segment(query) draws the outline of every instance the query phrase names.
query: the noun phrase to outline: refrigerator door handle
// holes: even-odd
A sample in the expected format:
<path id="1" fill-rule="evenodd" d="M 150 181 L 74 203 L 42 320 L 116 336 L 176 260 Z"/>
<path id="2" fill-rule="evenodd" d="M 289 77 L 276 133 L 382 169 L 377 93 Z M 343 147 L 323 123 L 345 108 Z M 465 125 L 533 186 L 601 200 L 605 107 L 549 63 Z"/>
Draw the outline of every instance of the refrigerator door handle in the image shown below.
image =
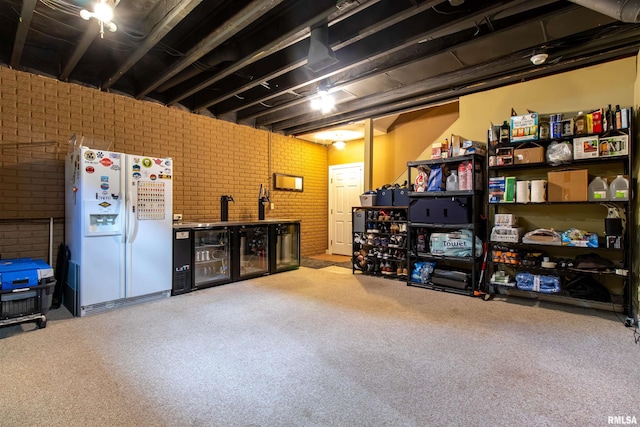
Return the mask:
<path id="1" fill-rule="evenodd" d="M 127 211 L 128 218 L 127 225 L 127 243 L 131 244 L 135 239 L 137 232 L 137 221 L 135 209 L 136 204 L 133 198 L 133 192 L 129 190 L 127 197 L 128 202 Z"/>

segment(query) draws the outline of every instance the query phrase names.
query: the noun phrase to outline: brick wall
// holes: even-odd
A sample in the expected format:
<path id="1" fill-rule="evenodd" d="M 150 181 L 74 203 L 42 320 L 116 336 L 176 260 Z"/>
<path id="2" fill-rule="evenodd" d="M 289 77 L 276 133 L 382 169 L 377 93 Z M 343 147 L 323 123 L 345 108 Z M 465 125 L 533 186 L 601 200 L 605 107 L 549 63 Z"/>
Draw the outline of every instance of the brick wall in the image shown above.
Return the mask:
<path id="1" fill-rule="evenodd" d="M 220 219 L 220 195 L 233 195 L 235 202 L 229 206 L 229 220 L 258 220 L 257 198 L 261 183 L 271 188 L 273 172 L 304 175 L 304 192 L 271 191 L 271 199 L 276 209 L 266 211 L 266 219 L 285 218 L 301 220 L 301 251 L 304 256 L 322 253 L 327 249 L 328 222 L 326 216 L 328 209 L 327 186 L 328 172 L 327 149 L 323 146 L 159 105 L 56 80 L 0 67 L 0 256 L 4 258 L 23 257 L 48 258 L 49 218 L 54 218 L 54 249 L 64 239 L 64 161 L 70 135 L 75 133 L 85 145 L 114 151 L 158 157 L 171 157 L 174 161 L 173 213 L 182 213 L 185 220 L 201 220 L 216 221 Z"/>

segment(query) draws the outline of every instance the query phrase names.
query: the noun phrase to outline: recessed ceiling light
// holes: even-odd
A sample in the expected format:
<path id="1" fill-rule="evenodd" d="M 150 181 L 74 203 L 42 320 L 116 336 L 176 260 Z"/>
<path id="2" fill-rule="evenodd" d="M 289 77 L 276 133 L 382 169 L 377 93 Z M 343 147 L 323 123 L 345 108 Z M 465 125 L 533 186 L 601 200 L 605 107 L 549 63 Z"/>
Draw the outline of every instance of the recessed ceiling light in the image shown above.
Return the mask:
<path id="1" fill-rule="evenodd" d="M 356 131 L 352 130 L 338 129 L 340 130 L 330 130 L 318 133 L 315 137 L 319 140 L 332 141 L 345 141 L 363 138 L 364 136 L 363 132 Z"/>

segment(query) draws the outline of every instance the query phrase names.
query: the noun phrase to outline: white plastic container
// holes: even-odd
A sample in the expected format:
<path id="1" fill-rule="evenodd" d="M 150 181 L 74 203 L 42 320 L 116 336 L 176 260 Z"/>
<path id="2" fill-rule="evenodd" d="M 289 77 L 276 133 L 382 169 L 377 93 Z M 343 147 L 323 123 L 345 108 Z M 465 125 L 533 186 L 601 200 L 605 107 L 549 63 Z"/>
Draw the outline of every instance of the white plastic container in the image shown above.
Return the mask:
<path id="1" fill-rule="evenodd" d="M 589 183 L 588 188 L 588 201 L 609 201 L 609 186 L 606 180 L 598 176 Z"/>
<path id="2" fill-rule="evenodd" d="M 453 170 L 447 178 L 446 185 L 446 191 L 457 191 L 459 188 L 459 184 L 458 175 L 457 171 Z"/>
<path id="3" fill-rule="evenodd" d="M 610 191 L 610 200 L 615 201 L 625 201 L 629 200 L 629 181 L 622 175 L 618 175 L 611 183 L 609 187 Z"/>

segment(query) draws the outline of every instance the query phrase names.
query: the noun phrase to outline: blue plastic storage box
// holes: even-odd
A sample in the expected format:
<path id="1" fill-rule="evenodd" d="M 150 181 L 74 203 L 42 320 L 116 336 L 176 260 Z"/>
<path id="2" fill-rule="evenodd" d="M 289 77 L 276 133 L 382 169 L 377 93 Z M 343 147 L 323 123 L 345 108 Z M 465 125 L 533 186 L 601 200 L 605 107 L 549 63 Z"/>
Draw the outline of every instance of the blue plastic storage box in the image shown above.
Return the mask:
<path id="1" fill-rule="evenodd" d="M 27 258 L 18 258 L 14 259 L 0 260 L 0 274 L 1 290 L 11 290 L 36 286 L 44 283 L 45 279 L 54 278 L 54 271 L 47 263 L 42 260 Z"/>

